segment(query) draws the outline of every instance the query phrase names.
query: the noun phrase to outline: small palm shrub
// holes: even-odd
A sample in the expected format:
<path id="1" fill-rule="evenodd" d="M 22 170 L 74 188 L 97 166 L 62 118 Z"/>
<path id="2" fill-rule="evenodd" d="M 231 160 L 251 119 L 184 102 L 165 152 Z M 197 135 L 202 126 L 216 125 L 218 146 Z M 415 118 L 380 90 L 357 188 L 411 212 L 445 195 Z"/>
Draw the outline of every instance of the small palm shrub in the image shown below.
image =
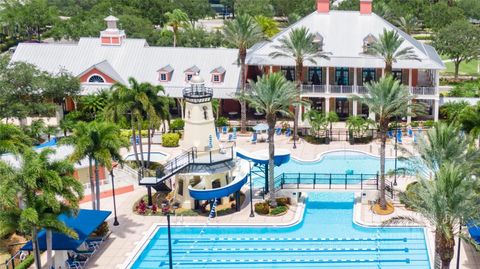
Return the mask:
<path id="1" fill-rule="evenodd" d="M 162 135 L 162 145 L 165 147 L 178 147 L 179 145 L 180 135 L 176 133 L 169 133 Z"/>

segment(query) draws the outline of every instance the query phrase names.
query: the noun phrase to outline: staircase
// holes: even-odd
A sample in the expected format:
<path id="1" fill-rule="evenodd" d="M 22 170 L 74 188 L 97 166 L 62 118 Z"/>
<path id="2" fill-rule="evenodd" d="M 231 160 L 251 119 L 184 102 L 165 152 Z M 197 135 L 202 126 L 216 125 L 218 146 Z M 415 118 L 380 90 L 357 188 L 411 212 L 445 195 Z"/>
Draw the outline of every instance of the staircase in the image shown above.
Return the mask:
<path id="1" fill-rule="evenodd" d="M 139 185 L 144 186 L 150 186 L 156 189 L 170 188 L 163 182 L 189 166 L 190 165 L 208 165 L 230 161 L 234 159 L 234 154 L 233 147 L 228 148 L 215 150 L 199 154 L 196 148 L 192 148 L 185 152 L 177 156 L 173 159 L 164 164 L 164 168 L 163 173 L 155 175 L 157 177 L 144 177 L 142 176 L 139 180 Z"/>

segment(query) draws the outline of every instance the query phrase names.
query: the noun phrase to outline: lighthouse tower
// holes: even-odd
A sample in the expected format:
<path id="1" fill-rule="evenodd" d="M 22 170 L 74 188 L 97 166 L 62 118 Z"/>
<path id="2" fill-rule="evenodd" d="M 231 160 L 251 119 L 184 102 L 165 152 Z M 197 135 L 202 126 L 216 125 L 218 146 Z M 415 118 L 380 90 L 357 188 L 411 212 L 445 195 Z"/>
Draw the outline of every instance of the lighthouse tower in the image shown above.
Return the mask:
<path id="1" fill-rule="evenodd" d="M 185 150 L 194 147 L 199 151 L 206 151 L 219 149 L 219 143 L 216 135 L 215 124 L 212 108 L 213 89 L 205 87 L 205 82 L 199 75 L 194 75 L 190 81 L 190 87 L 183 89 L 183 96 L 186 102 L 185 111 L 185 121 L 183 143 Z"/>

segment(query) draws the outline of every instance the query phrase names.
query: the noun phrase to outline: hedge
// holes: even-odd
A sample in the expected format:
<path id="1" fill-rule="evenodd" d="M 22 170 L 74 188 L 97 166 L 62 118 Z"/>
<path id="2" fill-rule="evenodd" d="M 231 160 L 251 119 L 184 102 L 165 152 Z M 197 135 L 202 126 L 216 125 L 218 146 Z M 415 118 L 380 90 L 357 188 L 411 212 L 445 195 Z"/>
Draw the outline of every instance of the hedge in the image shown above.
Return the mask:
<path id="1" fill-rule="evenodd" d="M 162 145 L 165 147 L 178 147 L 179 145 L 180 135 L 176 133 L 169 133 L 162 135 Z"/>
<path id="2" fill-rule="evenodd" d="M 269 204 L 266 202 L 255 203 L 255 212 L 259 214 L 265 215 L 269 214 L 270 210 Z"/>

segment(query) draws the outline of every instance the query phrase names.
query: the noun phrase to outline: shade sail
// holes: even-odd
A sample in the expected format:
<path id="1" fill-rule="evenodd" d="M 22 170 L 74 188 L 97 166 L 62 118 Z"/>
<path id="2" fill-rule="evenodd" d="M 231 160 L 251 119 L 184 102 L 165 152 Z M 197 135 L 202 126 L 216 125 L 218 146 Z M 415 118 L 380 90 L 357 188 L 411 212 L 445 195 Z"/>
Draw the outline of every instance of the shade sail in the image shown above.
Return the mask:
<path id="1" fill-rule="evenodd" d="M 105 220 L 111 213 L 111 211 L 105 211 L 81 209 L 76 217 L 72 217 L 65 215 L 61 215 L 57 218 L 66 224 L 66 226 L 76 231 L 78 235 L 78 239 L 73 239 L 62 233 L 52 232 L 52 250 L 76 250 Z M 38 233 L 39 249 L 43 251 L 46 250 L 46 230 L 44 229 Z M 23 246 L 21 250 L 32 251 L 32 240 Z"/>

